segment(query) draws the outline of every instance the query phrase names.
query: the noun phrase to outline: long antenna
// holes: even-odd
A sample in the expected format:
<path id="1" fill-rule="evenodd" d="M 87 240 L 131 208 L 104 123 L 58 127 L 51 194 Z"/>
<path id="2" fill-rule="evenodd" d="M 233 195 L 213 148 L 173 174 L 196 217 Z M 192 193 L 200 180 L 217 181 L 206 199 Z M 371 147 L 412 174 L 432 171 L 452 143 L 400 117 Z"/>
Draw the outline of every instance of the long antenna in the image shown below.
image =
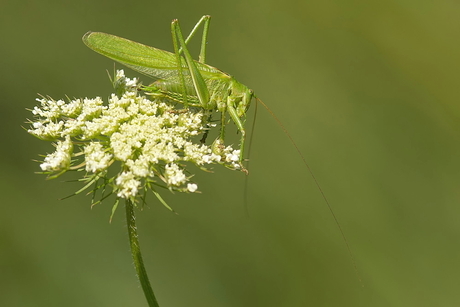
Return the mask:
<path id="1" fill-rule="evenodd" d="M 288 131 L 279 119 L 269 107 L 260 99 L 256 97 L 256 99 L 271 115 L 277 122 L 295 148 L 302 160 L 308 171 L 313 179 L 325 202 L 334 219 L 344 241 L 348 252 L 352 261 L 353 266 L 356 274 L 360 283 L 362 284 L 362 281 L 358 271 L 356 263 L 352 252 L 347 239 L 334 212 L 317 179 L 306 160 L 305 156 L 303 154 Z"/>
<path id="2" fill-rule="evenodd" d="M 257 113 L 258 108 L 258 104 L 256 103 L 255 107 L 254 116 L 252 123 L 251 131 L 249 140 L 249 144 L 247 152 L 247 156 L 250 157 L 253 142 L 253 138 L 255 129 Z M 248 174 L 246 174 L 245 179 L 244 190 L 243 195 L 245 211 L 248 217 L 251 215 L 249 215 L 248 202 L 247 204 L 248 196 L 248 190 L 249 178 Z M 246 167 L 249 171 L 249 166 L 250 160 L 249 158 L 246 163 Z"/>

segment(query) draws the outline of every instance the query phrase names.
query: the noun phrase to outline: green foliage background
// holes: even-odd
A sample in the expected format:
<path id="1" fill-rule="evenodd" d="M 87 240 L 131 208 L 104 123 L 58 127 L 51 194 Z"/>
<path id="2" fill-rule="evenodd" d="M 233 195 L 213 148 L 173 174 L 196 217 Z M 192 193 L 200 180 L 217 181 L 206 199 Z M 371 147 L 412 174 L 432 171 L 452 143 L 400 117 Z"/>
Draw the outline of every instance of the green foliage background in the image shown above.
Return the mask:
<path id="1" fill-rule="evenodd" d="M 90 210 L 90 197 L 82 195 L 63 201 L 57 200 L 80 188 L 79 184 L 45 180 L 32 172 L 40 170 L 34 159 L 52 150 L 51 144 L 36 140 L 21 128 L 38 93 L 56 98 L 108 96 L 111 90 L 105 70 L 113 70 L 113 63 L 85 47 L 80 39 L 87 30 L 107 32 L 172 51 L 169 23 L 177 17 L 186 33 L 203 14 L 212 14 L 208 51 L 208 63 L 230 73 L 254 90 L 285 124 L 310 164 L 333 207 L 353 251 L 363 288 L 359 281 L 342 237 L 314 182 L 281 129 L 265 110 L 259 107 L 251 158 L 247 213 L 243 204 L 244 174 L 219 169 L 213 174 L 197 174 L 202 195 L 164 195 L 179 214 L 173 215 L 151 197 L 149 207 L 137 214 L 146 265 L 161 306 L 354 306 L 458 306 L 460 302 L 459 282 L 460 230 L 459 188 L 460 180 L 459 4 L 454 1 L 366 1 L 362 0 L 296 1 L 249 0 L 221 1 L 38 1 L 4 1 L 0 2 L 1 148 L 0 306 L 146 306 L 130 260 L 123 209 L 118 211 L 112 224 L 108 223 L 111 205 L 107 202 Z"/>

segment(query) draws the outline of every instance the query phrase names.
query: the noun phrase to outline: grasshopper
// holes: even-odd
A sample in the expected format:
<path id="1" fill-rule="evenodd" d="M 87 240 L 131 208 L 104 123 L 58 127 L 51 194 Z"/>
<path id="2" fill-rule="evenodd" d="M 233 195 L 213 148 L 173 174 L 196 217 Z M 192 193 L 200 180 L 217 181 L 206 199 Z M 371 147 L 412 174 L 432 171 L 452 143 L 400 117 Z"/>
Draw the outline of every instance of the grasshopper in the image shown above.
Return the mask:
<path id="1" fill-rule="evenodd" d="M 184 107 L 200 107 L 211 112 L 217 109 L 221 114 L 221 125 L 220 134 L 214 142 L 212 147 L 216 152 L 224 145 L 226 117 L 227 112 L 241 134 L 239 163 L 243 162 L 246 133 L 244 126 L 246 114 L 252 100 L 255 96 L 253 91 L 228 74 L 205 63 L 207 38 L 211 16 L 205 15 L 200 19 L 185 40 L 177 19 L 172 21 L 171 27 L 174 49 L 174 53 L 148 46 L 116 36 L 99 32 L 88 32 L 83 37 L 83 42 L 91 49 L 155 80 L 152 84 L 144 88 L 150 95 L 169 99 L 184 104 Z M 198 61 L 193 59 L 186 45 L 197 31 L 202 24 L 203 30 L 200 53 Z M 207 134 L 205 134 L 202 141 L 206 138 Z"/>

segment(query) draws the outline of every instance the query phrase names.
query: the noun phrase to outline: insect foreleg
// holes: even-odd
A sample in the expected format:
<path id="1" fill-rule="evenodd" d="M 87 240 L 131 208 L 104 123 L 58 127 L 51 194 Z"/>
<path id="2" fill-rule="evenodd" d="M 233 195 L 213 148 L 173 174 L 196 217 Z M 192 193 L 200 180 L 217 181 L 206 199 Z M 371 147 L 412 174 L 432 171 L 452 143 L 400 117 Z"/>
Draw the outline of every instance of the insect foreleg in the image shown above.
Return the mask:
<path id="1" fill-rule="evenodd" d="M 240 154 L 239 161 L 241 162 L 243 161 L 244 149 L 245 138 L 246 134 L 244 126 L 244 119 L 242 120 L 238 115 L 236 110 L 233 106 L 233 105 L 229 103 L 227 107 L 227 110 L 230 115 L 230 116 L 240 132 L 241 132 L 240 147 Z"/>

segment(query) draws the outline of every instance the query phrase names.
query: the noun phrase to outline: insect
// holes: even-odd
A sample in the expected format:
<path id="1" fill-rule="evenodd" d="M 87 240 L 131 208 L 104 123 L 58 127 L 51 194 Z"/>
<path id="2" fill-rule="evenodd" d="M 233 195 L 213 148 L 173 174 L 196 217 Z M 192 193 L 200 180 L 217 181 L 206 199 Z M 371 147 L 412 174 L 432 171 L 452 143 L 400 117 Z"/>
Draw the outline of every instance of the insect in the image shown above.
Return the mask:
<path id="1" fill-rule="evenodd" d="M 221 125 L 220 134 L 213 144 L 213 148 L 223 147 L 224 141 L 226 117 L 227 112 L 241 134 L 239 163 L 243 162 L 246 132 L 244 126 L 246 114 L 252 100 L 255 96 L 253 91 L 228 74 L 205 63 L 207 36 L 209 28 L 210 16 L 206 15 L 200 19 L 185 40 L 177 19 L 172 21 L 171 28 L 174 47 L 174 53 L 148 46 L 123 38 L 100 32 L 88 32 L 83 37 L 83 41 L 89 48 L 134 70 L 153 78 L 154 82 L 145 88 L 151 95 L 162 97 L 181 103 L 185 106 L 200 107 L 209 111 L 218 110 L 221 114 Z M 203 31 L 199 61 L 194 61 L 186 45 L 196 33 L 201 25 L 203 25 Z"/>
<path id="2" fill-rule="evenodd" d="M 257 99 L 278 123 L 296 149 L 308 171 L 314 180 L 341 233 L 359 279 L 357 268 L 350 247 L 343 231 L 322 189 L 300 150 L 287 130 L 273 112 L 259 99 L 255 96 L 253 91 L 228 74 L 205 63 L 206 57 L 206 46 L 210 20 L 210 16 L 205 15 L 198 22 L 188 36 L 184 39 L 178 20 L 172 20 L 171 27 L 174 49 L 174 53 L 148 46 L 109 34 L 98 32 L 88 32 L 83 37 L 83 42 L 91 49 L 155 80 L 152 84 L 146 87 L 147 91 L 154 95 L 182 103 L 186 107 L 190 106 L 202 108 L 209 111 L 218 110 L 221 114 L 221 127 L 220 134 L 214 142 L 218 146 L 224 143 L 226 116 L 227 112 L 241 134 L 239 161 L 243 162 L 246 132 L 244 126 L 247 111 L 253 98 Z M 203 24 L 203 30 L 200 53 L 197 61 L 193 59 L 187 47 L 188 43 Z"/>

